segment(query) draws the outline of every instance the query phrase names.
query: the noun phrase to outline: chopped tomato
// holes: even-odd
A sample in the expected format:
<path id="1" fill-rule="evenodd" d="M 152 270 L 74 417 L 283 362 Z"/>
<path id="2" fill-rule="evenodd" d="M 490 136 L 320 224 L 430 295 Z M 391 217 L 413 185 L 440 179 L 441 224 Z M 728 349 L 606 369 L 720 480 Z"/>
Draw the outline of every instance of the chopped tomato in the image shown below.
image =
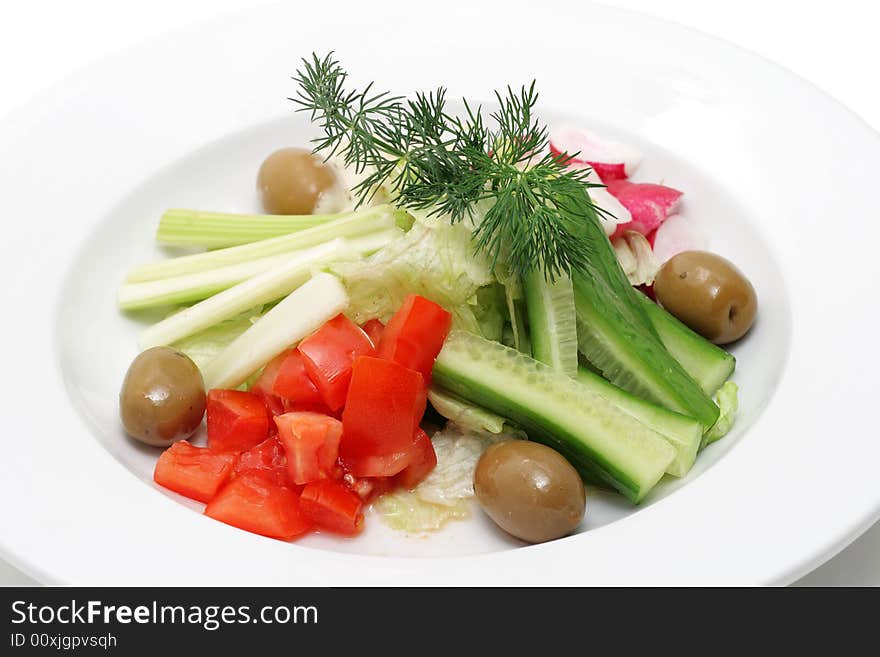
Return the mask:
<path id="1" fill-rule="evenodd" d="M 262 397 L 271 415 L 277 415 L 285 412 L 284 400 L 273 392 L 274 384 L 286 351 L 281 354 L 269 362 L 264 368 L 257 380 L 250 388 L 249 391 Z"/>
<path id="2" fill-rule="evenodd" d="M 242 476 L 248 474 L 259 474 L 269 477 L 279 484 L 291 484 L 287 471 L 287 458 L 283 447 L 277 436 L 271 436 L 258 445 L 239 455 L 234 468 L 235 476 Z"/>
<path id="3" fill-rule="evenodd" d="M 396 482 L 401 486 L 407 489 L 415 488 L 434 468 L 438 462 L 431 438 L 419 427 L 416 432 L 410 459 L 408 464 L 396 477 Z"/>
<path id="4" fill-rule="evenodd" d="M 318 331 L 301 342 L 299 348 L 307 374 L 318 390 L 324 402 L 331 411 L 336 411 L 344 405 L 352 373 L 352 366 L 357 356 L 374 354 L 374 346 L 365 332 L 345 316 L 340 314 L 323 325 Z"/>
<path id="5" fill-rule="evenodd" d="M 211 389 L 207 396 L 207 422 L 208 446 L 217 451 L 245 451 L 263 441 L 269 433 L 269 417 L 266 405 L 262 397 L 253 393 L 226 389 Z"/>
<path id="6" fill-rule="evenodd" d="M 283 414 L 292 410 L 304 410 L 330 413 L 319 392 L 306 373 L 301 354 L 297 349 L 288 349 L 277 356 L 266 365 L 258 380 L 250 387 L 250 392 L 261 395 L 273 416 Z"/>
<path id="7" fill-rule="evenodd" d="M 345 485 L 356 494 L 357 494 L 364 503 L 367 503 L 386 492 L 392 490 L 394 486 L 394 480 L 390 477 L 366 477 L 358 478 L 348 472 L 343 478 Z"/>
<path id="8" fill-rule="evenodd" d="M 309 531 L 313 525 L 301 512 L 298 492 L 290 487 L 277 484 L 272 478 L 255 474 L 246 474 L 234 478 L 218 492 L 205 509 L 205 515 L 230 525 L 255 533 L 274 538 L 288 540 Z"/>
<path id="9" fill-rule="evenodd" d="M 426 408 L 426 390 L 422 375 L 396 362 L 362 355 L 354 363 L 351 383 L 343 414 L 343 434 L 340 446 L 340 457 L 346 469 L 358 477 L 390 476 L 398 473 L 409 463 L 406 456 L 413 443 L 413 437 Z"/>
<path id="10" fill-rule="evenodd" d="M 273 393 L 294 404 L 306 406 L 317 406 L 323 404 L 319 391 L 306 372 L 302 355 L 299 350 L 294 349 L 284 353 L 285 357 L 279 368 L 273 387 Z"/>
<path id="11" fill-rule="evenodd" d="M 378 347 L 380 343 L 381 337 L 385 327 L 381 321 L 377 319 L 370 319 L 362 327 L 366 334 L 368 335 L 375 347 Z"/>
<path id="12" fill-rule="evenodd" d="M 154 481 L 162 486 L 187 497 L 202 502 L 209 501 L 231 474 L 237 456 L 231 453 L 218 453 L 208 448 L 196 447 L 185 441 L 179 441 L 172 445 L 162 453 L 156 464 L 154 472 Z"/>
<path id="13" fill-rule="evenodd" d="M 337 419 L 321 414 L 305 412 L 293 412 L 275 417 L 279 437 L 287 458 L 287 469 L 288 475 L 293 483 L 300 485 L 330 477 L 336 474 L 335 469 L 343 427 L 342 423 Z"/>
<path id="14" fill-rule="evenodd" d="M 388 323 L 384 330 L 377 354 L 381 358 L 392 360 L 408 368 L 421 373 L 426 383 L 430 381 L 430 377 L 434 362 L 441 349 L 450 329 L 452 317 L 450 313 L 437 304 L 423 297 L 416 295 L 408 295 L 401 307 Z"/>
<path id="15" fill-rule="evenodd" d="M 304 488 L 300 498 L 300 507 L 303 514 L 313 522 L 319 528 L 349 536 L 358 534 L 362 529 L 364 517 L 362 511 L 363 504 L 359 496 L 344 486 L 341 482 L 332 480 L 323 480 L 310 483 Z"/>

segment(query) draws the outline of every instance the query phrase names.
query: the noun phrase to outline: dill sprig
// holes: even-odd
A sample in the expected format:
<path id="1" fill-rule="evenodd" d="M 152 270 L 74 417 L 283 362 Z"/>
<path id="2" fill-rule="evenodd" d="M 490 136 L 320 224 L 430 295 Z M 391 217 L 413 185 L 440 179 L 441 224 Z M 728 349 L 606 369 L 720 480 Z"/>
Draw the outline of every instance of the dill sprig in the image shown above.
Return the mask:
<path id="1" fill-rule="evenodd" d="M 550 281 L 562 274 L 587 270 L 598 239 L 606 239 L 595 218 L 600 210 L 591 204 L 587 189 L 595 184 L 588 180 L 589 171 L 568 169 L 564 164 L 573 154 L 552 155 L 547 152 L 549 130 L 533 115 L 538 95 L 534 84 L 496 94 L 498 109 L 490 114 L 488 126 L 480 108 L 464 101 L 465 112 L 459 117 L 446 112 L 446 90 L 442 88 L 407 99 L 387 92 L 374 93 L 372 83 L 362 90 L 345 90 L 347 75 L 331 53 L 322 58 L 313 54 L 293 77 L 299 88 L 293 100 L 322 128 L 323 135 L 315 140 L 315 150 L 329 157 L 340 155 L 346 165 L 365 175 L 353 191 L 361 203 L 369 201 L 381 186 L 389 187 L 401 206 L 449 216 L 454 223 L 475 216 L 477 204 L 487 207 L 474 228 L 475 246 L 487 254 L 494 267 L 502 258 L 513 274 L 522 275 L 539 268 Z"/>

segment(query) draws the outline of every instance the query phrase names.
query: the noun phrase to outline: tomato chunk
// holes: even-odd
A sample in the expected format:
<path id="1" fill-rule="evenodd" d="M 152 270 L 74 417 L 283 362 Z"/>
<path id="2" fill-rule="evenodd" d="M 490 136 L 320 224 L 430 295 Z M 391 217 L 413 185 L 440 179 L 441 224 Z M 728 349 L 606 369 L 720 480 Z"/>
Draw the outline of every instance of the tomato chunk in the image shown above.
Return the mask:
<path id="1" fill-rule="evenodd" d="M 343 413 L 343 434 L 340 446 L 340 457 L 345 467 L 356 477 L 375 477 L 395 475 L 408 465 L 407 455 L 413 443 L 413 437 L 426 408 L 426 389 L 422 375 L 396 362 L 363 355 L 354 362 L 351 384 Z"/>
<path id="2" fill-rule="evenodd" d="M 197 501 L 208 502 L 232 473 L 236 456 L 231 453 L 218 453 L 208 448 L 196 447 L 185 441 L 179 441 L 172 445 L 162 453 L 157 462 L 154 471 L 154 481 L 161 486 Z"/>
<path id="3" fill-rule="evenodd" d="M 299 346 L 306 372 L 317 388 L 324 402 L 331 411 L 336 411 L 344 405 L 352 373 L 352 365 L 357 357 L 374 354 L 374 346 L 365 332 L 345 316 L 340 314 L 326 323 L 315 333 L 305 339 Z"/>
<path id="4" fill-rule="evenodd" d="M 279 484 L 288 485 L 292 484 L 287 474 L 287 458 L 283 447 L 277 436 L 271 436 L 258 445 L 240 454 L 233 470 L 236 476 L 251 474 L 256 474 L 268 477 Z"/>
<path id="5" fill-rule="evenodd" d="M 385 327 L 381 321 L 377 319 L 370 319 L 362 327 L 365 332 L 377 348 L 380 343 L 381 337 Z"/>
<path id="6" fill-rule="evenodd" d="M 434 362 L 441 349 L 450 329 L 452 317 L 450 313 L 437 304 L 421 296 L 409 294 L 401 307 L 388 323 L 384 330 L 377 353 L 379 357 L 394 361 L 410 369 L 420 372 L 424 378 L 426 383 L 430 381 L 430 377 Z"/>
<path id="7" fill-rule="evenodd" d="M 245 451 L 258 444 L 267 437 L 269 430 L 269 418 L 266 404 L 260 396 L 253 393 L 233 390 L 213 389 L 207 395 L 207 426 L 209 447 L 218 451 Z"/>
<path id="8" fill-rule="evenodd" d="M 370 502 L 379 496 L 393 489 L 394 487 L 394 482 L 392 477 L 367 477 L 357 478 L 349 472 L 343 476 L 343 481 L 347 487 L 355 493 L 365 503 Z"/>
<path id="9" fill-rule="evenodd" d="M 246 474 L 235 478 L 222 488 L 205 509 L 205 515 L 230 525 L 255 533 L 274 538 L 287 540 L 303 534 L 312 528 L 312 523 L 301 512 L 298 492 L 287 486 L 279 485 L 269 477 L 252 474 Z"/>
<path id="10" fill-rule="evenodd" d="M 319 528 L 349 536 L 358 534 L 362 530 L 364 517 L 362 511 L 363 504 L 359 496 L 344 486 L 341 482 L 332 480 L 323 480 L 308 484 L 303 490 L 300 500 L 300 506 L 303 514 L 313 522 Z"/>
<path id="11" fill-rule="evenodd" d="M 336 475 L 335 469 L 343 427 L 339 420 L 325 415 L 307 412 L 293 412 L 275 417 L 275 422 L 278 428 L 278 434 L 286 455 L 288 476 L 293 483 L 301 485 Z"/>
<path id="12" fill-rule="evenodd" d="M 293 403 L 308 405 L 317 405 L 322 403 L 322 398 L 317 388 L 307 374 L 301 352 L 295 349 L 285 352 L 285 357 L 279 368 L 273 387 L 273 393 Z"/>
<path id="13" fill-rule="evenodd" d="M 277 415 L 285 412 L 284 400 L 282 399 L 273 392 L 274 384 L 280 367 L 287 352 L 283 352 L 266 365 L 257 380 L 250 388 L 249 391 L 262 397 L 271 415 Z"/>
<path id="14" fill-rule="evenodd" d="M 437 457 L 431 439 L 422 429 L 418 427 L 415 437 L 408 464 L 396 477 L 396 482 L 401 486 L 408 489 L 415 488 L 433 470 L 437 463 Z"/>

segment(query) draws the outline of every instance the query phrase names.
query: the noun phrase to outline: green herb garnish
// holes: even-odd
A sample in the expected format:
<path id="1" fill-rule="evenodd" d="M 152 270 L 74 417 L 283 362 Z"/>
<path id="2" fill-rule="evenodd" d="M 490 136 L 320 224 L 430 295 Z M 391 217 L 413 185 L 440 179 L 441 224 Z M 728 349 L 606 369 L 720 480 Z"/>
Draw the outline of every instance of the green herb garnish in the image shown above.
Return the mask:
<path id="1" fill-rule="evenodd" d="M 442 88 L 407 99 L 386 92 L 374 93 L 372 83 L 361 91 L 344 89 L 347 74 L 330 53 L 323 58 L 313 55 L 293 77 L 300 86 L 294 101 L 322 127 L 324 135 L 316 140 L 315 150 L 329 157 L 337 155 L 365 177 L 353 190 L 363 204 L 383 185 L 390 188 L 400 206 L 448 215 L 454 223 L 480 215 L 474 230 L 475 247 L 485 251 L 493 265 L 503 260 L 512 273 L 520 276 L 541 269 L 549 281 L 573 271 L 587 272 L 598 241 L 607 239 L 596 218 L 601 210 L 592 204 L 586 189 L 597 185 L 588 180 L 589 170 L 575 170 L 565 167 L 570 154 L 556 155 L 547 153 L 548 129 L 532 115 L 538 97 L 534 83 L 515 92 L 509 86 L 504 93 L 495 93 L 499 109 L 490 114 L 490 126 L 484 122 L 480 107 L 464 101 L 464 116 L 452 116 L 446 109 L 446 90 Z"/>

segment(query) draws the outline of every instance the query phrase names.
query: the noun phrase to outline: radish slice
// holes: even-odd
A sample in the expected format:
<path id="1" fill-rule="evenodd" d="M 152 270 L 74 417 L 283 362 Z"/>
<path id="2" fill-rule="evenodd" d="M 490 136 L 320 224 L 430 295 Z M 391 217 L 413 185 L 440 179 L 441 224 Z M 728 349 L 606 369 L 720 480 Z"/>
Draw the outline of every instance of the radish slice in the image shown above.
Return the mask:
<path id="1" fill-rule="evenodd" d="M 709 245 L 709 239 L 707 233 L 698 226 L 691 220 L 682 215 L 673 215 L 666 220 L 657 230 L 654 236 L 653 246 L 655 258 L 660 265 L 679 253 L 691 250 L 706 250 Z"/>
<path id="2" fill-rule="evenodd" d="M 641 153 L 629 146 L 601 136 L 591 131 L 564 125 L 550 132 L 550 150 L 557 155 L 565 153 L 576 156 L 570 159 L 569 165 L 591 166 L 603 182 L 627 178 L 635 171 L 642 159 Z"/>
<path id="3" fill-rule="evenodd" d="M 632 223 L 633 218 L 629 211 L 613 196 L 603 187 L 590 188 L 588 192 L 591 200 L 596 207 L 605 211 L 598 213 L 599 219 L 606 233 L 609 237 L 615 233 L 620 225 Z"/>
<path id="4" fill-rule="evenodd" d="M 657 228 L 675 211 L 683 193 L 673 188 L 651 183 L 633 183 L 627 180 L 614 180 L 607 183 L 607 190 L 612 195 L 629 211 L 632 217 L 632 223 L 618 226 L 615 236 L 619 236 L 626 230 L 632 230 L 647 235 Z"/>

